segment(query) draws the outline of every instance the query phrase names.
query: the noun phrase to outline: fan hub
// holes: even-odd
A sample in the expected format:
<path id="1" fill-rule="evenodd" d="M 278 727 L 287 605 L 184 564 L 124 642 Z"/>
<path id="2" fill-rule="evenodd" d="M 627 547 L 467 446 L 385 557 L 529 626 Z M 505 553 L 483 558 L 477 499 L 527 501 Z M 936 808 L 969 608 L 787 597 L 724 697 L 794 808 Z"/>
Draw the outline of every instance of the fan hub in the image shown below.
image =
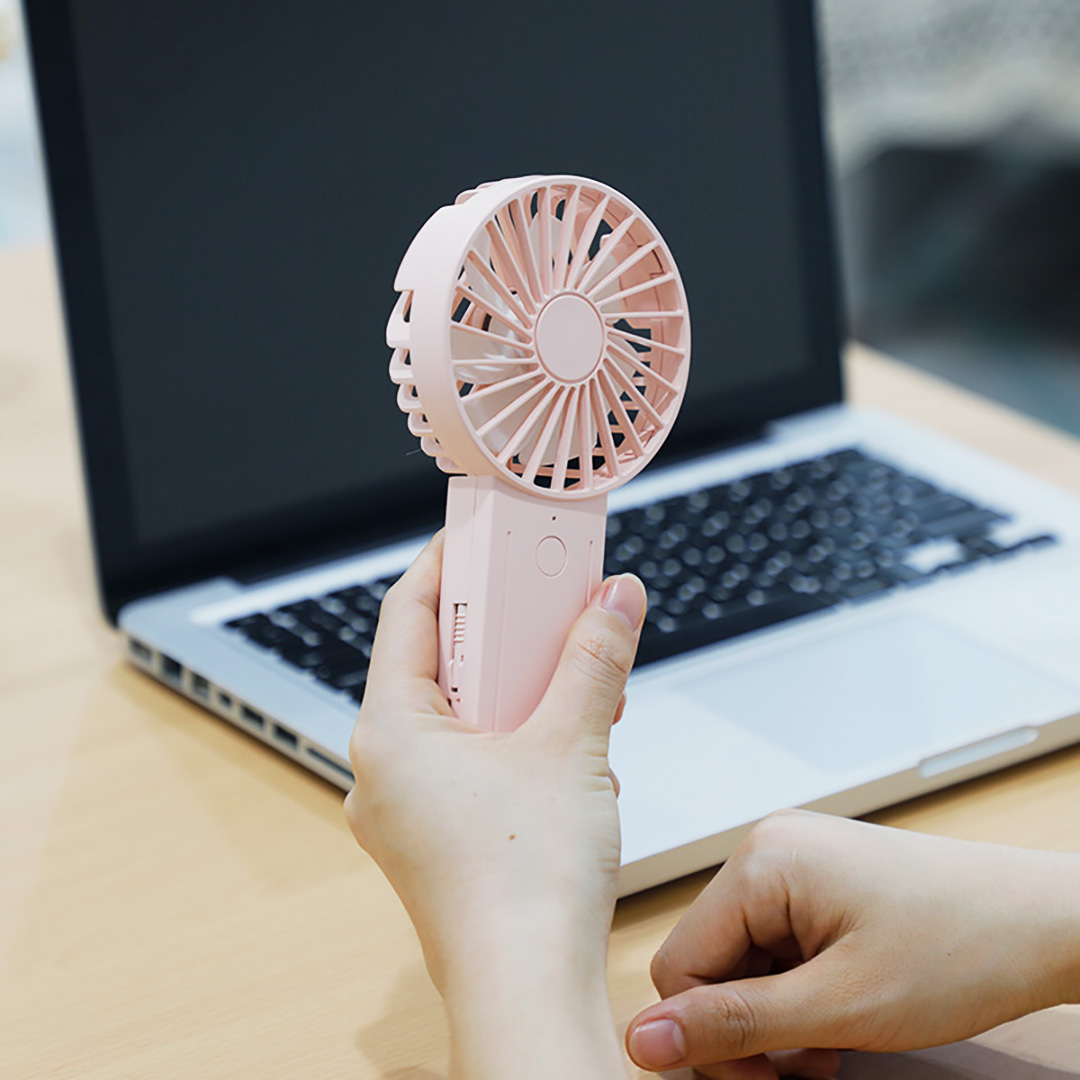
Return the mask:
<path id="1" fill-rule="evenodd" d="M 593 374 L 602 359 L 605 343 L 605 327 L 597 308 L 585 297 L 575 293 L 562 293 L 549 300 L 540 311 L 535 328 L 535 341 L 537 354 L 545 370 L 554 378 L 563 382 L 571 383 L 583 381 Z"/>

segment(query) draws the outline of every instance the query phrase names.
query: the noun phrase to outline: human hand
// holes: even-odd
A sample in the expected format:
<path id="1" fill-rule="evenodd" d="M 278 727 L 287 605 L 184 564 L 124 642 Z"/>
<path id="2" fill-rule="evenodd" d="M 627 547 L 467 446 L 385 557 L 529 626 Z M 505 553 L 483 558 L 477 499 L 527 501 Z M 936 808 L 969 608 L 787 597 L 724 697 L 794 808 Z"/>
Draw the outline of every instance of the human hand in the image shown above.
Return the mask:
<path id="1" fill-rule="evenodd" d="M 1035 1010 L 1080 997 L 1080 857 L 943 839 L 805 812 L 787 811 L 767 817 L 750 834 L 682 918 L 654 958 L 651 975 L 664 1001 L 641 1012 L 628 1029 L 627 1046 L 639 1066 L 655 1069 L 691 1064 L 712 1080 L 774 1080 L 779 1074 L 816 1078 L 835 1075 L 840 1063 L 834 1048 L 895 1052 L 958 1041 Z"/>
<path id="2" fill-rule="evenodd" d="M 418 932 L 430 974 L 454 1011 L 452 999 L 481 1001 L 490 1013 L 492 994 L 537 992 L 576 1008 L 578 991 L 586 987 L 611 1030 L 605 983 L 606 945 L 616 893 L 620 846 L 615 782 L 606 760 L 611 725 L 617 720 L 644 613 L 645 588 L 631 575 L 609 579 L 574 626 L 547 692 L 533 715 L 516 732 L 480 732 L 454 716 L 437 684 L 437 621 L 442 543 L 437 536 L 383 600 L 366 693 L 349 749 L 357 784 L 346 799 L 346 817 L 357 839 L 381 867 L 402 900 Z"/>

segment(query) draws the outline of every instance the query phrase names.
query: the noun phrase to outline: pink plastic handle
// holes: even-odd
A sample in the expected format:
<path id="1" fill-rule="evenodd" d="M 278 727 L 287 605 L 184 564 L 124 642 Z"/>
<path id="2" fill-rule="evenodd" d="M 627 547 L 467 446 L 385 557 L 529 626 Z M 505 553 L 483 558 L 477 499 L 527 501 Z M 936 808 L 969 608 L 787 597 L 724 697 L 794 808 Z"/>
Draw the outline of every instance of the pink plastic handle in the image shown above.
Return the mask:
<path id="1" fill-rule="evenodd" d="M 492 477 L 454 477 L 449 483 L 439 618 L 440 684 L 458 716 L 488 730 L 512 730 L 528 719 L 540 701 L 553 674 L 569 630 L 600 584 L 603 564 L 607 496 L 562 503 L 534 498 Z"/>

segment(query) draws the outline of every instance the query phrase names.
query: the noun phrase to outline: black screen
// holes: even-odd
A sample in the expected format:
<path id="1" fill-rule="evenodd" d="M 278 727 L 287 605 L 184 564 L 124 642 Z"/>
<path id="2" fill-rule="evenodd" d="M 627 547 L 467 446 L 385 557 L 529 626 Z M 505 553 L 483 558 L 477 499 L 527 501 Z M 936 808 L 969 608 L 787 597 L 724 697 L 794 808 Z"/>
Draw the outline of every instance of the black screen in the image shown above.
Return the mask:
<path id="1" fill-rule="evenodd" d="M 395 270 L 413 234 L 436 208 L 483 180 L 548 171 L 592 176 L 622 190 L 650 216 L 672 248 L 688 291 L 693 335 L 690 387 L 666 455 L 816 400 L 806 377 L 823 362 L 809 307 L 805 185 L 793 123 L 793 56 L 782 2 L 734 0 L 662 5 L 647 2 L 452 5 L 429 0 L 381 4 L 263 0 L 100 0 L 70 6 L 70 32 L 93 212 L 120 443 L 132 560 L 214 547 L 215 538 L 251 539 L 277 522 L 286 537 L 299 521 L 351 520 L 355 532 L 409 506 L 438 514 L 443 481 L 396 409 L 384 337 Z M 67 290 L 79 287 L 62 221 L 57 214 Z M 71 326 L 76 368 L 81 364 L 78 326 Z M 814 385 L 836 394 L 834 371 Z M 54 201 L 63 195 L 53 170 Z"/>

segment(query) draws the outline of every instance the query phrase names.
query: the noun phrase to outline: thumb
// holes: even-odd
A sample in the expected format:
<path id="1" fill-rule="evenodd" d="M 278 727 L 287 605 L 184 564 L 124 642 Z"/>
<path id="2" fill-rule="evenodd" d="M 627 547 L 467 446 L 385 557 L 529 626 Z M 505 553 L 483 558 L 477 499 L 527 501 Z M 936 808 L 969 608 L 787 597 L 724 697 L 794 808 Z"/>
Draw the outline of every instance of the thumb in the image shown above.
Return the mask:
<path id="1" fill-rule="evenodd" d="M 830 992 L 836 981 L 829 977 L 826 953 L 782 974 L 694 987 L 648 1008 L 632 1021 L 627 1033 L 627 1048 L 633 1060 L 644 1069 L 657 1070 L 682 1065 L 702 1065 L 743 1059 L 762 1053 L 808 1047 L 834 1048 L 849 1043 L 852 1035 L 841 1030 L 845 1020 L 844 1011 L 836 1007 L 836 995 Z"/>
<path id="2" fill-rule="evenodd" d="M 633 575 L 623 574 L 606 580 L 571 629 L 557 666 L 537 712 L 545 715 L 544 725 L 550 728 L 564 726 L 576 733 L 584 729 L 603 736 L 605 744 L 633 663 L 646 605 L 646 594 L 643 584 Z"/>

